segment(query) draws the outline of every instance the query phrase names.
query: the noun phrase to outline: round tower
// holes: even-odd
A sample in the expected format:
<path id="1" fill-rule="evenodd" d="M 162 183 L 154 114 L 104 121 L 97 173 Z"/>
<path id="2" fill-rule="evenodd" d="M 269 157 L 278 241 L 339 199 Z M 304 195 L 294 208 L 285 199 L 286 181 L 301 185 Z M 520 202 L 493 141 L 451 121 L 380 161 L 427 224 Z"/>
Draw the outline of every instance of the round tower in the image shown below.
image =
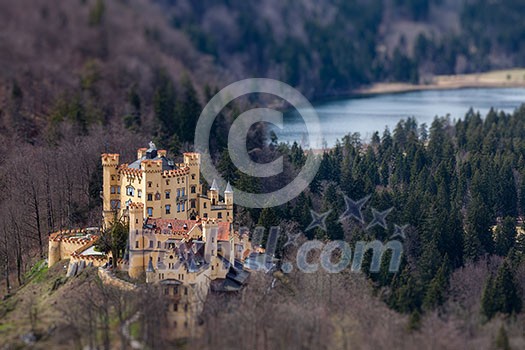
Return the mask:
<path id="1" fill-rule="evenodd" d="M 52 266 L 56 263 L 61 260 L 60 247 L 60 240 L 52 237 L 50 237 L 48 247 L 48 267 Z"/>
<path id="2" fill-rule="evenodd" d="M 225 190 L 224 195 L 225 204 L 228 206 L 232 206 L 233 204 L 233 190 L 229 182 L 228 182 Z"/>
<path id="3" fill-rule="evenodd" d="M 217 205 L 219 201 L 219 191 L 218 186 L 215 179 L 214 179 L 210 188 L 208 192 L 208 195 L 211 201 L 211 205 Z"/>

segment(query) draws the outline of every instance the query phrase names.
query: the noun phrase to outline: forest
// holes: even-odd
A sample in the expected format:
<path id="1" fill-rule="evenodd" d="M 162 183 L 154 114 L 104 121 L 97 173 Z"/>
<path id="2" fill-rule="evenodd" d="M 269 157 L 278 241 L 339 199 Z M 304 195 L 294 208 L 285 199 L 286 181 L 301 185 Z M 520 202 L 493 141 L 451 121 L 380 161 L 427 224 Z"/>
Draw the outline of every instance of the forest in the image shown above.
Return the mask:
<path id="1" fill-rule="evenodd" d="M 424 82 L 429 75 L 473 72 L 523 65 L 523 1 L 488 2 L 477 0 L 270 1 L 252 2 L 229 0 L 212 4 L 207 1 L 86 0 L 49 2 L 0 0 L 0 176 L 0 268 L 2 272 L 0 292 L 0 348 L 7 342 L 20 345 L 19 331 L 35 330 L 40 348 L 125 347 L 121 326 L 128 314 L 139 312 L 143 315 L 129 331 L 150 348 L 185 345 L 206 348 L 341 348 L 384 349 L 457 348 L 525 348 L 525 222 L 525 106 L 508 115 L 494 110 L 483 116 L 471 109 L 460 121 L 438 116 L 431 125 L 419 125 L 414 118 L 405 118 L 392 130 L 379 130 L 369 141 L 351 133 L 321 155 L 321 169 L 307 190 L 287 205 L 263 209 L 235 208 L 235 226 L 280 226 L 282 232 L 304 232 L 303 239 L 360 241 L 389 239 L 394 224 L 407 225 L 401 270 L 394 274 L 386 272 L 388 255 L 378 273 L 305 274 L 298 272 L 254 275 L 241 297 L 228 299 L 218 294 L 209 299 L 203 317 L 204 334 L 183 344 L 168 344 L 154 331 L 162 326 L 162 317 L 156 317 L 165 306 L 154 288 L 144 286 L 139 295 L 115 290 L 100 283 L 88 269 L 78 279 L 65 279 L 63 267 L 43 268 L 49 233 L 60 229 L 95 226 L 100 223 L 101 152 L 120 152 L 123 162 L 135 158 L 135 150 L 152 140 L 176 158 L 191 149 L 196 120 L 206 102 L 220 88 L 237 79 L 255 76 L 275 77 L 292 85 L 309 97 L 336 96 L 375 81 Z M 248 146 L 255 161 L 266 162 L 284 154 L 286 172 L 267 181 L 256 181 L 235 169 L 226 151 L 227 129 L 237 115 L 261 101 L 242 100 L 228 106 L 216 120 L 211 144 L 214 160 L 225 178 L 244 191 L 269 191 L 289 182 L 305 161 L 304 150 L 296 144 L 282 144 L 261 126 L 253 129 Z M 345 208 L 344 195 L 355 200 L 371 195 L 364 212 L 368 222 L 374 209 L 392 209 L 387 218 L 388 228 L 375 227 L 368 229 L 356 221 L 338 221 Z M 306 230 L 312 220 L 310 210 L 329 212 L 326 230 Z M 296 252 L 282 240 L 278 243 L 277 258 L 290 259 Z"/>

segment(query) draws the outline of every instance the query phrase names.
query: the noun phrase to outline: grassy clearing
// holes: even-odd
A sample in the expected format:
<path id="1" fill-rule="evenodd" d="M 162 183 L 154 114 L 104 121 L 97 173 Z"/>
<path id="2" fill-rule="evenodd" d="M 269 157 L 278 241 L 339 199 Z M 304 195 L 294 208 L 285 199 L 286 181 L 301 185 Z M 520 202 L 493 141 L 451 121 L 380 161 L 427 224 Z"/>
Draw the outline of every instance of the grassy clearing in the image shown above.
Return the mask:
<path id="1" fill-rule="evenodd" d="M 30 282 L 36 283 L 40 283 L 44 281 L 47 275 L 48 269 L 48 267 L 45 259 L 38 261 L 31 269 L 24 277 L 25 281 Z"/>

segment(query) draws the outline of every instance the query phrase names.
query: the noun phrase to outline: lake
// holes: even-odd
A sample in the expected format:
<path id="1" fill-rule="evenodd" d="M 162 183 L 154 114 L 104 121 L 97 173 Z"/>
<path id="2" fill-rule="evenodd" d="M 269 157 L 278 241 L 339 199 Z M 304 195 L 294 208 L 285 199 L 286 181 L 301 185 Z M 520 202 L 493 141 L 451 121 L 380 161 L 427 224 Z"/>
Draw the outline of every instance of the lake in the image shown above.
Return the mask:
<path id="1" fill-rule="evenodd" d="M 359 132 L 363 140 L 368 140 L 375 131 L 383 132 L 386 126 L 392 131 L 400 120 L 411 116 L 415 117 L 419 124 L 426 123 L 429 127 L 436 115 L 441 116 L 449 115 L 451 119 L 463 118 L 470 108 L 480 112 L 483 116 L 492 108 L 511 113 L 525 101 L 525 88 L 469 88 L 453 90 L 433 90 L 359 97 L 321 103 L 314 105 L 321 123 L 322 135 L 323 142 L 313 148 L 320 148 L 324 142 L 327 146 L 333 146 L 337 140 L 350 133 Z M 291 143 L 295 141 L 305 146 L 306 132 L 306 126 L 296 111 L 284 113 L 284 130 L 274 129 L 280 141 Z"/>

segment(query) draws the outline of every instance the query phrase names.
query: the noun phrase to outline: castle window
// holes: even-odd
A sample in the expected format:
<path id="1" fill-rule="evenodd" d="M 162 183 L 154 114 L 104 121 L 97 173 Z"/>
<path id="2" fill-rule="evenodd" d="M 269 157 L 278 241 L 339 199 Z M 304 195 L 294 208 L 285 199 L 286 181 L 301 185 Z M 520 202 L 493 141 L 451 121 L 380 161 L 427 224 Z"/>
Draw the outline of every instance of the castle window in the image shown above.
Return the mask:
<path id="1" fill-rule="evenodd" d="M 117 194 L 120 194 L 120 188 L 118 185 L 116 188 Z"/>
<path id="2" fill-rule="evenodd" d="M 166 185 L 169 185 L 169 181 L 170 183 L 169 179 L 166 179 Z"/>
<path id="3" fill-rule="evenodd" d="M 185 204 L 183 201 L 181 204 L 181 211 L 184 212 L 185 210 Z"/>
<path id="4" fill-rule="evenodd" d="M 153 244 L 153 240 L 150 240 L 149 244 L 149 248 L 153 248 L 154 242 Z"/>
<path id="5" fill-rule="evenodd" d="M 127 186 L 126 189 L 126 194 L 129 196 L 134 196 L 134 189 L 135 191 L 134 187 L 130 186 Z"/>
<path id="6" fill-rule="evenodd" d="M 111 181 L 115 181 L 115 176 L 113 175 L 111 175 Z"/>
<path id="7" fill-rule="evenodd" d="M 152 207 L 148 207 L 147 210 L 147 215 L 150 217 L 154 216 L 153 215 L 153 209 Z"/>
<path id="8" fill-rule="evenodd" d="M 159 194 L 158 191 L 155 195 L 155 200 L 160 200 L 161 198 L 160 192 Z"/>
<path id="9" fill-rule="evenodd" d="M 190 203 L 192 209 L 196 208 L 196 201 L 195 200 L 191 200 Z"/>
<path id="10" fill-rule="evenodd" d="M 221 219 L 222 219 L 222 212 L 219 212 L 218 214 L 218 218 Z"/>
<path id="11" fill-rule="evenodd" d="M 177 189 L 177 198 L 181 197 L 180 196 L 180 189 Z"/>
<path id="12" fill-rule="evenodd" d="M 113 186 L 111 186 L 110 191 L 111 194 L 115 194 L 116 192 L 115 187 Z"/>
<path id="13" fill-rule="evenodd" d="M 147 195 L 147 199 L 148 201 L 152 201 L 153 199 L 153 194 L 152 193 L 148 193 Z"/>
<path id="14" fill-rule="evenodd" d="M 166 214 L 170 214 L 171 210 L 171 206 L 170 205 L 166 205 L 165 208 L 165 210 Z"/>
<path id="15" fill-rule="evenodd" d="M 173 311 L 176 312 L 178 311 L 178 303 L 174 303 L 173 306 Z"/>
<path id="16" fill-rule="evenodd" d="M 139 222 L 138 217 L 135 221 L 135 224 L 138 224 Z"/>
<path id="17" fill-rule="evenodd" d="M 183 176 L 182 181 L 183 184 L 185 182 L 185 178 Z"/>
<path id="18" fill-rule="evenodd" d="M 135 248 L 139 248 L 139 241 L 138 240 L 134 243 L 136 243 L 135 246 Z"/>
<path id="19" fill-rule="evenodd" d="M 177 178 L 177 183 L 180 184 L 180 178 Z"/>
<path id="20" fill-rule="evenodd" d="M 225 213 L 228 215 L 226 216 L 229 216 L 229 212 Z"/>
<path id="21" fill-rule="evenodd" d="M 181 191 L 181 195 L 184 196 L 185 196 L 185 188 L 182 188 Z"/>
<path id="22" fill-rule="evenodd" d="M 177 212 L 180 212 L 180 203 L 177 203 Z"/>
<path id="23" fill-rule="evenodd" d="M 194 179 L 195 181 L 195 174 L 193 174 L 191 176 L 193 181 Z"/>
<path id="24" fill-rule="evenodd" d="M 141 198 L 142 196 L 142 190 L 139 189 L 137 193 L 138 198 Z"/>
<path id="25" fill-rule="evenodd" d="M 203 204 L 204 209 L 208 208 L 207 207 L 207 203 L 205 201 Z"/>
<path id="26" fill-rule="evenodd" d="M 152 187 L 152 183 L 150 180 L 148 183 L 148 187 Z"/>
<path id="27" fill-rule="evenodd" d="M 191 193 L 196 193 L 196 187 L 195 186 L 191 186 Z"/>
<path id="28" fill-rule="evenodd" d="M 170 199 L 170 191 L 166 191 L 165 193 L 165 197 L 166 199 Z"/>
<path id="29" fill-rule="evenodd" d="M 111 202 L 110 200 L 110 205 L 113 210 L 118 209 L 120 209 L 120 201 L 118 200 L 112 200 Z"/>
<path id="30" fill-rule="evenodd" d="M 206 213 L 204 213 L 203 216 L 204 218 L 208 218 L 208 214 Z"/>

